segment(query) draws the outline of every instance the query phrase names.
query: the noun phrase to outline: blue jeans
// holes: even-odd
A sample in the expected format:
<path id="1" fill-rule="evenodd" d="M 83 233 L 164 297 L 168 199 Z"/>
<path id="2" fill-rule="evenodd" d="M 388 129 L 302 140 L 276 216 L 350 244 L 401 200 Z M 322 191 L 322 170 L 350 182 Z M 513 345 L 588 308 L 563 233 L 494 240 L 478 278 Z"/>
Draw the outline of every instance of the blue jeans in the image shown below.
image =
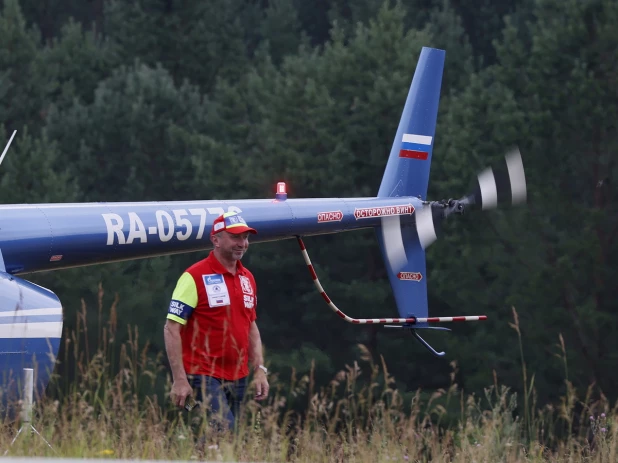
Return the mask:
<path id="1" fill-rule="evenodd" d="M 223 428 L 230 430 L 235 430 L 235 420 L 238 416 L 240 411 L 240 406 L 244 398 L 247 384 L 247 376 L 234 381 L 229 381 L 208 376 L 194 375 L 188 375 L 190 386 L 195 390 L 195 399 L 198 404 L 206 404 L 206 409 L 210 415 L 209 420 L 211 424 L 220 430 Z M 224 420 L 222 424 L 220 420 Z"/>

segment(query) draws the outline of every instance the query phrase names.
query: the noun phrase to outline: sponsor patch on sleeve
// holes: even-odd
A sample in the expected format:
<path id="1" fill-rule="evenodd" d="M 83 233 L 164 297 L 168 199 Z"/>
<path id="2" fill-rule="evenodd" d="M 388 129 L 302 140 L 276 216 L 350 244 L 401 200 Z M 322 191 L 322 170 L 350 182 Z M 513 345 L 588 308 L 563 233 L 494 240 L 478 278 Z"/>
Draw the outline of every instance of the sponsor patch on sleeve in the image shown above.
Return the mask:
<path id="1" fill-rule="evenodd" d="M 245 308 L 249 309 L 253 309 L 255 304 L 255 300 L 254 296 L 249 296 L 251 295 L 244 294 L 243 296 L 244 304 Z"/>
<path id="2" fill-rule="evenodd" d="M 183 302 L 175 300 L 171 300 L 168 310 L 167 318 L 175 321 L 184 325 L 186 323 L 194 308 Z"/>
<path id="3" fill-rule="evenodd" d="M 197 289 L 193 278 L 190 274 L 185 272 L 181 276 L 172 295 L 171 301 L 168 310 L 167 318 L 175 321 L 184 325 L 186 323 L 198 301 Z"/>

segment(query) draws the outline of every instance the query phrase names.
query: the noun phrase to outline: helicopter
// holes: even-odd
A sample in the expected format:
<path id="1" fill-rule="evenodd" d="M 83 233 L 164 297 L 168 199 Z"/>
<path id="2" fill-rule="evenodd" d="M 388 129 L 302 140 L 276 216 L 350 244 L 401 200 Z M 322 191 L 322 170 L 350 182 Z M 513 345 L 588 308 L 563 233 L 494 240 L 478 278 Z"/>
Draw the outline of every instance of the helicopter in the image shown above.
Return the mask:
<path id="1" fill-rule="evenodd" d="M 214 219 L 223 213 L 235 212 L 259 232 L 251 238 L 252 244 L 296 238 L 316 289 L 330 308 L 345 322 L 356 324 L 376 324 L 408 330 L 435 356 L 442 357 L 446 353 L 437 351 L 418 334 L 423 329 L 448 329 L 432 325 L 436 323 L 487 320 L 487 315 L 464 315 L 456 317 L 429 317 L 425 250 L 437 239 L 445 219 L 475 210 L 489 210 L 504 204 L 520 204 L 526 202 L 526 182 L 521 154 L 517 148 L 510 150 L 499 165 L 485 169 L 477 176 L 475 189 L 458 199 L 430 201 L 426 198 L 431 165 L 445 56 L 445 50 L 422 47 L 378 192 L 375 197 L 325 198 L 288 198 L 286 183 L 278 182 L 274 198 L 214 201 L 116 202 L 0 205 L 0 363 L 5 389 L 10 376 L 36 365 L 36 389 L 44 390 L 53 371 L 61 340 L 63 324 L 62 304 L 54 292 L 28 281 L 25 276 L 31 273 L 213 249 L 208 235 Z M 325 293 L 301 237 L 337 233 L 363 229 L 374 229 L 398 311 L 399 318 L 356 319 L 342 312 Z M 1 163 L 15 135 L 14 131 L 0 159 Z"/>

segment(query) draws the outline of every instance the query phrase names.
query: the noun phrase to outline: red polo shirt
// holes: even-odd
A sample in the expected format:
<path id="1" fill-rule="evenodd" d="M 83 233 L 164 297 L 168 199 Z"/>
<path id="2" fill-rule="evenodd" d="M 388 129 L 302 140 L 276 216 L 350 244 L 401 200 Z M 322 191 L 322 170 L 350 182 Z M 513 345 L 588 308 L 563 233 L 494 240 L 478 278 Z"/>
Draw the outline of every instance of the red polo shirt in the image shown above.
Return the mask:
<path id="1" fill-rule="evenodd" d="M 256 285 L 252 273 L 237 260 L 237 270 L 235 276 L 227 271 L 211 251 L 208 257 L 188 268 L 179 279 L 173 294 L 168 311 L 167 318 L 182 324 L 181 335 L 184 368 L 187 374 L 206 375 L 227 380 L 235 380 L 249 375 L 248 364 L 249 332 L 251 323 L 256 319 Z"/>

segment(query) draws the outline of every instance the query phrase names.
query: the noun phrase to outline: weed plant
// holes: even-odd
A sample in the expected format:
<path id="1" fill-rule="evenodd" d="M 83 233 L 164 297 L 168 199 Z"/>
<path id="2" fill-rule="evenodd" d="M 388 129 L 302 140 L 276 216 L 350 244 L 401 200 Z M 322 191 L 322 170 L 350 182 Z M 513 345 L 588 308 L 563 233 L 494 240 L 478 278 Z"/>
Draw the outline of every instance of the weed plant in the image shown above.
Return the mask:
<path id="1" fill-rule="evenodd" d="M 509 387 L 499 384 L 498 378 L 480 395 L 463 393 L 454 382 L 456 366 L 453 362 L 452 386 L 429 393 L 420 390 L 406 397 L 398 390 L 383 358 L 374 359 L 363 345 L 359 345 L 361 355 L 326 384 L 315 384 L 313 368 L 308 374 L 298 376 L 293 368 L 291 378 L 269 377 L 272 392 L 266 402 L 253 401 L 252 384 L 249 388 L 236 433 L 214 434 L 204 419 L 196 421 L 185 412 L 173 407 L 168 399 L 171 382 L 161 354 L 157 357 L 149 354 L 149 344 L 140 340 L 138 327 L 129 328 L 129 341 L 119 345 L 115 340 L 117 333 L 116 300 L 102 324 L 102 293 L 100 289 L 98 347 L 90 350 L 86 305 L 82 306 L 74 332 L 65 333 L 64 357 L 59 363 L 76 365 L 67 382 L 55 376 L 43 397 L 36 397 L 31 423 L 41 436 L 25 430 L 12 442 L 23 422 L 8 413 L 4 415 L 0 437 L 0 451 L 12 456 L 93 457 L 139 459 L 243 461 L 336 462 L 562 462 L 615 463 L 618 459 L 616 419 L 618 410 L 591 385 L 584 397 L 579 397 L 568 378 L 564 342 L 560 336 L 565 368 L 566 394 L 558 404 L 536 407 L 533 375 L 529 379 L 522 348 L 521 357 L 524 397 L 520 398 Z M 522 341 L 517 312 L 513 310 L 513 328 Z"/>

